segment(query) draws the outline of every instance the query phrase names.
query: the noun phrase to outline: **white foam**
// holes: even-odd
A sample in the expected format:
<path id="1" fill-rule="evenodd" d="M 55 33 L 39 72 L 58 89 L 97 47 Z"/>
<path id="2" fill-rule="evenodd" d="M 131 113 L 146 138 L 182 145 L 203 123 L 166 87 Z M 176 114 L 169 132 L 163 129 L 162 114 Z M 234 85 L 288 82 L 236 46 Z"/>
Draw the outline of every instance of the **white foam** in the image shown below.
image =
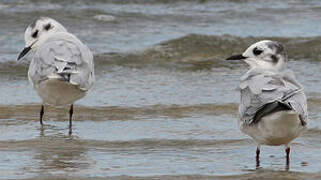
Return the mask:
<path id="1" fill-rule="evenodd" d="M 116 18 L 114 16 L 101 14 L 99 15 L 94 16 L 94 19 L 101 21 L 110 22 L 112 22 L 116 20 Z"/>

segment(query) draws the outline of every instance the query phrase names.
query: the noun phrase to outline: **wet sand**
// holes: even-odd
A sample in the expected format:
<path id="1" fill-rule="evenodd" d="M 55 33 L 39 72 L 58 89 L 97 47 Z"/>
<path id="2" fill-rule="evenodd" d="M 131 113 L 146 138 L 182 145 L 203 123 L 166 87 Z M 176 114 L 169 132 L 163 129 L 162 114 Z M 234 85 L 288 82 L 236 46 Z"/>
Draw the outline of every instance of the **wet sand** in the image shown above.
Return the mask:
<path id="1" fill-rule="evenodd" d="M 5 179 L 29 179 L 87 179 L 96 179 L 108 177 L 108 179 L 234 179 L 277 178 L 288 179 L 317 178 L 321 176 L 318 170 L 319 161 L 317 158 L 320 147 L 321 131 L 312 127 L 292 144 L 291 164 L 288 170 L 285 164 L 284 149 L 280 147 L 263 147 L 260 169 L 256 167 L 255 158 L 255 145 L 251 139 L 240 133 L 235 123 L 237 116 L 237 104 L 229 104 L 221 105 L 209 104 L 188 106 L 170 105 L 160 105 L 141 107 L 95 107 L 75 106 L 75 112 L 72 135 L 68 134 L 67 108 L 61 107 L 46 107 L 45 125 L 42 129 L 39 124 L 39 105 L 31 104 L 27 105 L 0 106 L 1 117 L 0 154 L 1 173 Z M 320 111 L 321 100 L 309 99 L 309 110 L 313 120 Z"/>

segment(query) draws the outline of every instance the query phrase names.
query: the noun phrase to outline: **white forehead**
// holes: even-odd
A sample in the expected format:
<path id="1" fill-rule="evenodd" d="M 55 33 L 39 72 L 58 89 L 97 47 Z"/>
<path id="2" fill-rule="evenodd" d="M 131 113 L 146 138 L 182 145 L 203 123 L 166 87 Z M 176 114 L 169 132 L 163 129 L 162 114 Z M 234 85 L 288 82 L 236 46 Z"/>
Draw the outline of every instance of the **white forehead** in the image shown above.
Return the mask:
<path id="1" fill-rule="evenodd" d="M 266 49 L 270 49 L 268 45 L 269 44 L 273 43 L 273 41 L 269 40 L 264 40 L 260 41 L 251 45 L 248 49 L 252 49 L 251 50 L 255 48 L 258 48 L 262 50 Z"/>
<path id="2" fill-rule="evenodd" d="M 47 17 L 40 17 L 40 18 L 33 21 L 27 28 L 25 33 L 29 33 L 36 30 L 41 31 L 42 31 L 45 25 L 50 24 L 57 30 L 62 31 L 68 31 L 63 27 L 64 26 L 55 20 L 51 18 Z"/>
<path id="3" fill-rule="evenodd" d="M 35 40 L 46 36 L 46 34 L 50 33 L 61 32 L 67 32 L 67 31 L 62 24 L 51 18 L 47 17 L 40 17 L 32 22 L 27 28 L 24 35 L 26 44 L 27 46 L 34 42 Z M 37 31 L 38 31 L 38 35 L 37 38 L 32 37 L 32 34 L 36 32 Z M 49 23 L 50 25 L 50 30 L 45 30 L 45 28 Z"/>
<path id="4" fill-rule="evenodd" d="M 251 45 L 243 54 L 243 55 L 248 56 L 253 56 L 253 51 L 256 47 L 256 49 L 264 51 L 264 54 L 272 54 L 284 56 L 286 57 L 287 56 L 285 50 L 284 46 L 281 44 L 275 41 L 267 40 L 263 40 L 261 41 L 260 41 Z"/>

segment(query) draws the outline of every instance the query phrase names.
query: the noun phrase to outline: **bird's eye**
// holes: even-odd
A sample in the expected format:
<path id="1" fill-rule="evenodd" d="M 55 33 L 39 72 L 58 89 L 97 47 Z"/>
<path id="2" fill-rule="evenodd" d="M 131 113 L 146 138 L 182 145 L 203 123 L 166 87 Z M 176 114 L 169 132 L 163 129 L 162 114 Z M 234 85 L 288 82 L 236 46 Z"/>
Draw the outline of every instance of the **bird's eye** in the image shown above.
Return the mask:
<path id="1" fill-rule="evenodd" d="M 48 31 L 51 27 L 51 24 L 50 23 L 46 25 L 45 24 L 44 29 Z"/>
<path id="2" fill-rule="evenodd" d="M 36 38 L 38 35 L 38 30 L 36 30 L 32 35 L 33 38 Z"/>
<path id="3" fill-rule="evenodd" d="M 261 50 L 256 47 L 253 49 L 254 56 L 255 54 L 256 56 L 261 54 L 263 51 L 264 50 Z"/>

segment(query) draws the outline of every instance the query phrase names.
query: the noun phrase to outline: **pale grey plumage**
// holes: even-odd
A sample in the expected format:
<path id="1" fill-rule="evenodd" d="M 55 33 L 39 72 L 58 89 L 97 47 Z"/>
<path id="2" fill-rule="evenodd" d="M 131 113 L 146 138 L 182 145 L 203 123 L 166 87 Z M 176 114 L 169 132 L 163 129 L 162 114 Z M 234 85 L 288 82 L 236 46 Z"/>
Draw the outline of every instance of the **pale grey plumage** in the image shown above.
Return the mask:
<path id="1" fill-rule="evenodd" d="M 47 17 L 40 17 L 28 26 L 25 32 L 25 47 L 18 56 L 17 60 L 21 59 L 28 54 L 29 51 L 35 52 L 29 67 L 28 74 L 29 81 L 33 84 L 34 88 L 43 101 L 40 112 L 40 124 L 43 125 L 44 105 L 47 104 L 60 106 L 63 105 L 70 105 L 69 114 L 69 133 L 71 133 L 73 109 L 74 102 L 84 97 L 91 88 L 95 80 L 93 56 L 89 48 L 85 45 L 75 36 L 67 31 L 62 24 L 51 18 Z"/>
<path id="2" fill-rule="evenodd" d="M 72 84 L 78 86 L 81 90 L 85 91 L 89 90 L 92 86 L 94 81 L 94 73 L 93 56 L 90 50 L 81 42 L 73 35 L 67 32 L 58 32 L 53 36 L 49 37 L 37 50 L 30 65 L 28 75 L 29 73 L 29 78 L 33 85 L 37 86 L 40 82 L 52 77 L 67 81 Z"/>
<path id="3" fill-rule="evenodd" d="M 308 119 L 307 104 L 306 97 L 301 86 L 296 80 L 293 72 L 287 69 L 287 64 L 288 60 L 286 51 L 283 45 L 277 42 L 268 40 L 264 40 L 253 44 L 249 47 L 242 54 L 230 56 L 227 60 L 242 60 L 250 66 L 250 70 L 246 74 L 241 77 L 240 89 L 241 95 L 241 101 L 239 107 L 239 113 L 240 117 L 237 121 L 242 132 L 252 137 L 258 145 L 256 152 L 257 168 L 259 165 L 260 145 L 270 145 L 274 146 L 285 145 L 286 159 L 287 167 L 289 163 L 290 148 L 289 144 L 303 132 L 306 128 Z"/>
<path id="4" fill-rule="evenodd" d="M 253 124 L 253 119 L 258 110 L 264 106 L 265 104 L 277 101 L 288 104 L 295 111 L 299 114 L 302 124 L 306 124 L 308 116 L 307 110 L 306 97 L 303 91 L 302 87 L 296 80 L 292 71 L 287 69 L 286 70 L 278 71 L 262 69 L 258 68 L 254 68 L 247 72 L 241 79 L 240 90 L 241 88 L 241 102 L 239 108 L 239 112 L 241 117 L 241 121 L 248 125 Z"/>

